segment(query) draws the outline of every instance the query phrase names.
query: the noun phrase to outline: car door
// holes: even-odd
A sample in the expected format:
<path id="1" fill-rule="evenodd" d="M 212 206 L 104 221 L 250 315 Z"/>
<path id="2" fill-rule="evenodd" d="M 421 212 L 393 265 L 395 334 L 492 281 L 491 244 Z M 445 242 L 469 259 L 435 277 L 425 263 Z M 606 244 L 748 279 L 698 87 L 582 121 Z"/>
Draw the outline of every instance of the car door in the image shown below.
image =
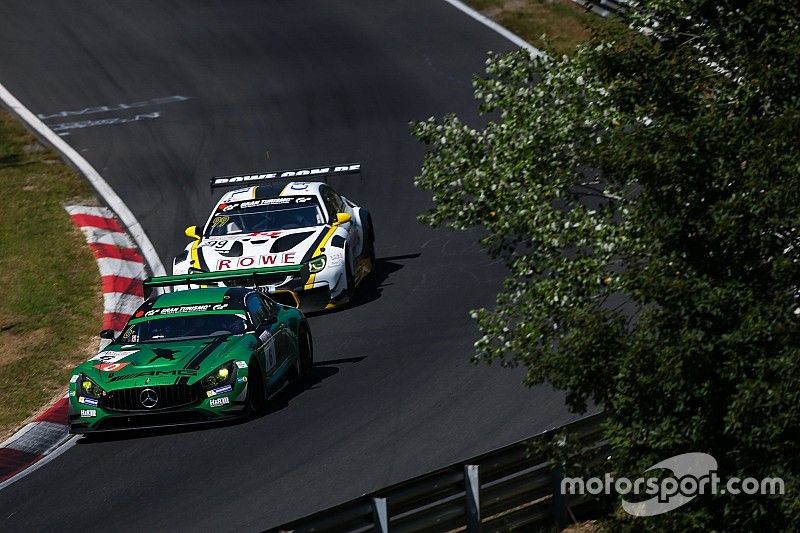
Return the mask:
<path id="1" fill-rule="evenodd" d="M 347 205 L 340 195 L 328 186 L 324 185 L 320 187 L 320 191 L 326 206 L 333 220 L 335 220 L 336 213 L 347 213 L 351 215 L 351 222 L 342 226 L 347 232 L 348 236 L 347 238 L 351 252 L 351 260 L 354 266 L 356 255 L 360 255 L 362 251 L 363 232 L 359 224 L 357 224 L 354 210 Z"/>
<path id="2" fill-rule="evenodd" d="M 258 294 L 265 311 L 265 320 L 270 323 L 271 327 L 270 332 L 273 337 L 274 355 L 276 364 L 281 373 L 288 367 L 287 362 L 293 362 L 296 350 L 289 326 L 285 318 L 281 316 L 283 308 L 262 294 Z"/>
<path id="3" fill-rule="evenodd" d="M 278 334 L 278 326 L 276 322 L 271 320 L 268 309 L 258 293 L 252 292 L 245 297 L 245 306 L 251 321 L 255 329 L 255 333 L 259 340 L 259 344 L 255 350 L 263 357 L 268 384 L 278 367 L 278 352 L 276 338 Z"/>

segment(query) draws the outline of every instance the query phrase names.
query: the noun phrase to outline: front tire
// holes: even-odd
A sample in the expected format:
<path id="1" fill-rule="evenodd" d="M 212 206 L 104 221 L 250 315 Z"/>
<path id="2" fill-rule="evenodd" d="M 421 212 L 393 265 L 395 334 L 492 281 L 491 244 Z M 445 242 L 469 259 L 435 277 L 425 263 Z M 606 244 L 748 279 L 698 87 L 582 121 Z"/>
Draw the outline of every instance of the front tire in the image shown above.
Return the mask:
<path id="1" fill-rule="evenodd" d="M 264 378 L 261 370 L 260 365 L 257 361 L 253 360 L 249 366 L 250 370 L 248 378 L 246 404 L 246 417 L 253 418 L 258 416 L 264 412 L 266 408 L 266 395 L 264 387 Z"/>

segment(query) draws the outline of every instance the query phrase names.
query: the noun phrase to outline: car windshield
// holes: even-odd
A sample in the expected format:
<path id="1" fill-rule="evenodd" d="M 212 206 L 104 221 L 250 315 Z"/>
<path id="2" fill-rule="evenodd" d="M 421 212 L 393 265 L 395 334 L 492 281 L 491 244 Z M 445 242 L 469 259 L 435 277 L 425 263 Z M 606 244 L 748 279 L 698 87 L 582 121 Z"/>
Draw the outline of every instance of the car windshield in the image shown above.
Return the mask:
<path id="1" fill-rule="evenodd" d="M 292 229 L 319 225 L 324 223 L 324 218 L 321 210 L 315 199 L 310 198 L 305 203 L 294 202 L 278 205 L 259 205 L 260 201 L 244 202 L 218 206 L 217 210 L 207 225 L 205 236 L 218 236 Z M 255 208 L 250 206 L 256 204 Z"/>
<path id="2" fill-rule="evenodd" d="M 121 341 L 127 343 L 136 343 L 204 337 L 245 333 L 247 326 L 247 322 L 243 314 L 233 314 L 209 313 L 205 314 L 174 316 L 159 318 L 154 318 L 128 325 L 121 335 Z"/>

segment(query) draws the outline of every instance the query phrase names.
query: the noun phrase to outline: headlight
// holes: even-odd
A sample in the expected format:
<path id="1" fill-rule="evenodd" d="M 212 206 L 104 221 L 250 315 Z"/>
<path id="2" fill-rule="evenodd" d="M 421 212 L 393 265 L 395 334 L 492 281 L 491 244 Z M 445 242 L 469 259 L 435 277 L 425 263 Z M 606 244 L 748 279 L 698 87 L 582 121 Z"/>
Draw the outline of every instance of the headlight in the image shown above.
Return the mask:
<path id="1" fill-rule="evenodd" d="M 231 361 L 221 366 L 203 378 L 200 383 L 203 388 L 208 390 L 233 381 L 235 378 L 235 365 L 233 361 Z"/>
<path id="2" fill-rule="evenodd" d="M 92 380 L 83 374 L 82 373 L 77 381 L 78 395 L 80 396 L 98 399 L 106 395 L 104 390 Z"/>
<path id="3" fill-rule="evenodd" d="M 312 259 L 308 262 L 309 269 L 309 273 L 316 273 L 321 271 L 325 268 L 326 264 L 326 258 L 325 254 L 320 256 Z"/>

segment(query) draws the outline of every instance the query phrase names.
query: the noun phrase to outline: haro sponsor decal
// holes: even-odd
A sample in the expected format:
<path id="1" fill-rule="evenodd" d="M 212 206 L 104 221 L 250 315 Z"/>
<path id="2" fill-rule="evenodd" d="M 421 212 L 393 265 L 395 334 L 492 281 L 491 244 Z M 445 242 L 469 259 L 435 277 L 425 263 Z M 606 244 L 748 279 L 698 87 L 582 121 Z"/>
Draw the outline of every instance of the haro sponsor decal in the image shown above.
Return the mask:
<path id="1" fill-rule="evenodd" d="M 210 407 L 220 407 L 224 405 L 226 405 L 230 403 L 230 401 L 228 397 L 222 397 L 218 398 L 212 398 L 209 402 Z"/>
<path id="2" fill-rule="evenodd" d="M 287 265 L 291 265 L 296 263 L 296 252 L 288 252 L 281 254 L 269 254 L 257 256 L 245 256 L 237 258 L 225 259 L 218 259 L 216 269 L 223 270 L 260 267 L 264 266 Z"/>
<path id="3" fill-rule="evenodd" d="M 80 409 L 80 414 L 81 418 L 87 418 L 96 417 L 98 412 L 94 409 L 82 409 L 81 411 Z"/>

